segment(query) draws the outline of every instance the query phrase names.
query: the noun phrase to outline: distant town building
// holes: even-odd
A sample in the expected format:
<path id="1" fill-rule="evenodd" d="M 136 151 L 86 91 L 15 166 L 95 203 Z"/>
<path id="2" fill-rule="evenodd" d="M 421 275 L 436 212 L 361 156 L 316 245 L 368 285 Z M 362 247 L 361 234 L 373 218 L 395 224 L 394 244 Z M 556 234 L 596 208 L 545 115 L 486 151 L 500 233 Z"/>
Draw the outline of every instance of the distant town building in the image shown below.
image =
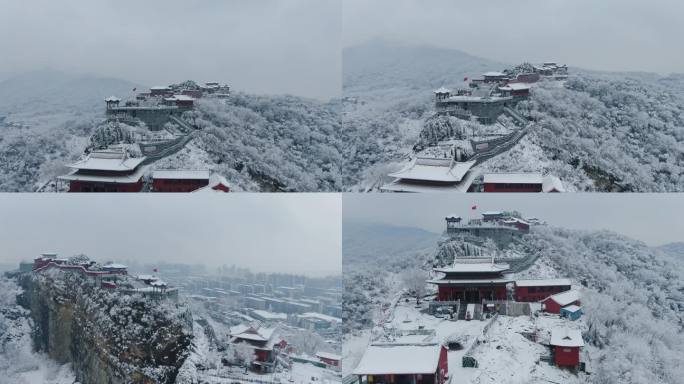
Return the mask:
<path id="1" fill-rule="evenodd" d="M 299 326 L 306 329 L 323 330 L 337 327 L 342 323 L 342 319 L 336 317 L 314 312 L 309 312 L 297 315 L 299 321 Z"/>

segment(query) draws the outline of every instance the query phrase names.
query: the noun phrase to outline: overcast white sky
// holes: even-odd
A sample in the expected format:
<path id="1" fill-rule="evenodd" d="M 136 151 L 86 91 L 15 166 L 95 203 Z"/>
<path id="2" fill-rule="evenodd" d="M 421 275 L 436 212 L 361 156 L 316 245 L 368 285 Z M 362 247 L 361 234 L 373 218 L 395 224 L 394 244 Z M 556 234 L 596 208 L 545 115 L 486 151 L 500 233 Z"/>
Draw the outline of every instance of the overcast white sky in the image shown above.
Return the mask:
<path id="1" fill-rule="evenodd" d="M 0 79 L 22 71 L 51 69 L 116 77 L 151 86 L 191 79 L 198 81 L 217 81 L 231 84 L 235 89 L 256 93 L 280 94 L 285 93 L 324 99 L 339 96 L 341 89 L 341 0 L 128 0 L 106 1 L 78 0 L 0 0 Z"/>
<path id="2" fill-rule="evenodd" d="M 555 61 L 582 68 L 617 71 L 635 70 L 665 73 L 684 72 L 684 52 L 681 48 L 681 40 L 684 35 L 684 1 L 678 0 L 643 1 L 639 0 L 486 0 L 344 0 L 343 41 L 345 46 L 355 45 L 371 39 L 380 39 L 411 44 L 425 44 L 458 49 L 474 55 L 509 63 Z"/>
<path id="3" fill-rule="evenodd" d="M 343 212 L 344 220 L 363 222 L 374 222 L 421 228 L 434 232 L 441 233 L 445 226 L 444 217 L 448 214 L 455 214 L 465 217 L 478 217 L 482 211 L 509 210 L 518 210 L 526 217 L 536 217 L 546 221 L 551 225 L 568 228 L 597 230 L 605 229 L 620 233 L 652 245 L 684 241 L 684 194 L 588 194 L 569 194 L 471 194 L 465 195 L 441 194 L 345 194 L 343 200 Z M 473 205 L 477 206 L 477 210 L 470 209 Z"/>
<path id="4" fill-rule="evenodd" d="M 249 268 L 256 272 L 284 272 L 319 276 L 341 273 L 341 195 L 319 193 L 315 194 L 232 194 L 226 195 L 160 194 L 0 194 L 0 264 L 17 263 L 21 260 L 31 260 L 43 252 L 54 251 L 66 257 L 83 252 L 98 261 L 135 260 L 141 263 L 162 261 L 213 266 L 232 265 Z"/>

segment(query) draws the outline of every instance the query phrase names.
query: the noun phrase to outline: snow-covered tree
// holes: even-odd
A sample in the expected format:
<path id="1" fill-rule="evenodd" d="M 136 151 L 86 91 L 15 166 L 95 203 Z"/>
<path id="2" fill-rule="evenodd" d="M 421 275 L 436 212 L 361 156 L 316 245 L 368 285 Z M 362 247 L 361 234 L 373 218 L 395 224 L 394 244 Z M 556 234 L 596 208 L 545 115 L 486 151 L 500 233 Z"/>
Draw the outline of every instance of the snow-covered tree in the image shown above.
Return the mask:
<path id="1" fill-rule="evenodd" d="M 245 343 L 234 343 L 229 345 L 227 349 L 225 354 L 227 361 L 231 364 L 242 367 L 246 368 L 250 368 L 252 363 L 255 358 L 255 353 L 254 348 L 249 345 Z"/>
<path id="2" fill-rule="evenodd" d="M 410 295 L 416 299 L 416 303 L 419 304 L 421 298 L 425 295 L 426 289 L 426 282 L 428 275 L 424 270 L 417 268 L 413 269 L 407 270 L 401 274 L 401 279 L 403 284 L 406 288 Z"/>

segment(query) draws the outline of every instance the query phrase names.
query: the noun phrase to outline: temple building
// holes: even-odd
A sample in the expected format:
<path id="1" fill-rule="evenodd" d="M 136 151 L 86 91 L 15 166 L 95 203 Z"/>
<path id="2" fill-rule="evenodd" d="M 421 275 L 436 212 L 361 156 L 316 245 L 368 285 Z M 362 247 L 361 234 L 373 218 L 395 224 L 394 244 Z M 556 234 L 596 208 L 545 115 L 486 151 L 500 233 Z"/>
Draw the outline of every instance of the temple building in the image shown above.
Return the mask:
<path id="1" fill-rule="evenodd" d="M 153 96 L 161 96 L 161 97 L 165 96 L 169 96 L 173 94 L 173 90 L 168 86 L 154 86 L 150 88 L 150 95 Z"/>
<path id="2" fill-rule="evenodd" d="M 530 223 L 522 219 L 507 215 L 502 212 L 482 212 L 482 219 L 471 219 L 466 222 L 459 216 L 455 215 L 446 216 L 446 231 L 448 235 L 469 235 L 479 237 L 486 237 L 491 239 L 500 245 L 505 245 L 528 233 L 530 229 Z"/>
<path id="3" fill-rule="evenodd" d="M 230 344 L 245 344 L 251 347 L 254 351 L 254 359 L 252 363 L 252 367 L 256 372 L 265 373 L 273 372 L 275 368 L 277 355 L 283 343 L 279 337 L 276 328 L 268 328 L 264 327 L 240 325 L 240 326 L 231 327 L 230 332 Z"/>
<path id="4" fill-rule="evenodd" d="M 341 369 L 341 356 L 336 354 L 324 352 L 317 352 L 316 355 L 320 362 L 324 363 L 325 365 L 334 369 Z"/>
<path id="5" fill-rule="evenodd" d="M 175 95 L 163 98 L 162 103 L 164 105 L 171 106 L 175 106 L 179 108 L 188 109 L 192 109 L 194 106 L 194 102 L 195 98 L 191 96 L 182 94 L 175 94 Z"/>
<path id="6" fill-rule="evenodd" d="M 519 302 L 534 302 L 543 300 L 552 295 L 571 290 L 571 281 L 568 279 L 541 279 L 539 280 L 519 280 L 515 281 L 514 294 L 515 300 Z"/>
<path id="7" fill-rule="evenodd" d="M 567 307 L 572 305 L 581 306 L 580 298 L 580 294 L 578 290 L 573 290 L 563 291 L 563 292 L 552 295 L 542 301 L 544 312 L 556 314 L 560 314 L 562 308 Z"/>
<path id="8" fill-rule="evenodd" d="M 500 92 L 495 84 L 482 84 L 468 89 L 460 89 L 453 92 L 445 88 L 441 88 L 435 91 L 435 108 L 437 113 L 450 115 L 467 120 L 474 118 L 479 122 L 483 124 L 493 124 L 504 111 L 504 107 L 512 107 L 515 103 L 513 96 L 507 96 Z"/>
<path id="9" fill-rule="evenodd" d="M 124 149 L 115 147 L 104 150 L 97 150 L 92 152 L 85 158 L 67 166 L 73 170 L 68 174 L 57 178 L 69 183 L 69 192 L 141 192 L 143 185 L 142 179 L 145 168 L 142 164 L 146 157 L 133 158 L 129 157 Z"/>
<path id="10" fill-rule="evenodd" d="M 121 99 L 115 96 L 110 96 L 105 99 L 106 105 L 106 109 L 109 110 L 119 107 L 119 102 L 120 104 Z"/>
<path id="11" fill-rule="evenodd" d="M 555 365 L 559 367 L 566 367 L 575 369 L 580 366 L 580 349 L 585 345 L 580 331 L 575 329 L 561 328 L 553 328 L 551 334 L 550 346 L 552 347 Z"/>
<path id="12" fill-rule="evenodd" d="M 552 175 L 542 176 L 542 173 L 488 173 L 483 175 L 483 192 L 544 192 L 548 193 L 553 192 L 563 192 L 565 191 L 559 178 Z"/>
<path id="13" fill-rule="evenodd" d="M 195 190 L 192 192 L 220 192 L 224 193 L 232 191 L 229 184 L 225 177 L 217 174 L 212 174 L 209 179 L 209 183 L 205 186 Z"/>
<path id="14" fill-rule="evenodd" d="M 366 350 L 353 374 L 359 377 L 359 383 L 366 384 L 445 384 L 448 380 L 448 364 L 447 351 L 445 347 L 436 343 L 372 343 Z"/>
<path id="15" fill-rule="evenodd" d="M 407 167 L 397 172 L 388 174 L 396 180 L 380 188 L 384 191 L 401 192 L 456 192 L 454 191 L 466 192 L 470 184 L 469 180 L 466 176 L 476 161 L 457 162 L 450 158 L 440 158 L 418 157 Z"/>
<path id="16" fill-rule="evenodd" d="M 507 263 L 495 263 L 492 258 L 456 258 L 452 266 L 432 269 L 437 273 L 444 274 L 439 278 L 428 280 L 427 283 L 436 285 L 438 289 L 437 301 L 459 301 L 469 303 L 479 303 L 483 300 L 507 300 L 507 294 L 506 285 L 513 281 L 503 275 L 511 269 Z"/>
<path id="17" fill-rule="evenodd" d="M 516 98 L 527 98 L 530 94 L 530 90 L 531 86 L 527 84 L 523 83 L 515 82 L 515 83 L 511 82 L 503 86 L 498 87 L 498 90 L 501 91 L 503 96 L 510 96 Z"/>

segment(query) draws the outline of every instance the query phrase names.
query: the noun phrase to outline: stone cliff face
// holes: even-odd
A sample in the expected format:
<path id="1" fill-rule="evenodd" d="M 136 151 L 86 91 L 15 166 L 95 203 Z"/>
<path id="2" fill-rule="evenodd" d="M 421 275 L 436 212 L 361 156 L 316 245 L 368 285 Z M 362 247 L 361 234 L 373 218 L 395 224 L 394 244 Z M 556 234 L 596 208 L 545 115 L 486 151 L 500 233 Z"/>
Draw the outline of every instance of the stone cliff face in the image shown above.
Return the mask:
<path id="1" fill-rule="evenodd" d="M 46 353 L 60 363 L 71 363 L 79 381 L 84 384 L 174 383 L 178 370 L 189 353 L 192 338 L 191 319 L 189 312 L 173 303 L 161 302 L 102 289 L 94 282 L 80 275 L 67 272 L 60 272 L 55 274 L 27 275 L 20 281 L 25 291 L 20 301 L 31 313 L 35 326 L 33 338 L 35 348 Z"/>

